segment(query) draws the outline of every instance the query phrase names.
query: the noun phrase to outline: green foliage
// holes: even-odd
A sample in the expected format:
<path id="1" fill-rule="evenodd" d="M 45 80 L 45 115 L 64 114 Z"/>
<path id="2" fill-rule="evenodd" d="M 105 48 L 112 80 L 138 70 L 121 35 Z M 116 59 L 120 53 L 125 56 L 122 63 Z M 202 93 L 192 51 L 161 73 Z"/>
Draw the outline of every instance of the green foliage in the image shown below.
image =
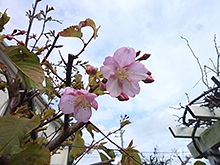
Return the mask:
<path id="1" fill-rule="evenodd" d="M 130 155 L 134 158 L 140 162 L 141 162 L 141 159 L 139 155 L 138 156 L 139 151 L 134 149 L 134 147 L 132 147 L 133 143 L 133 140 L 132 140 L 129 145 L 125 150 L 127 152 L 126 154 L 123 150 L 122 152 L 121 150 L 122 156 L 121 164 L 124 165 L 138 165 L 140 164 L 129 156 Z"/>
<path id="2" fill-rule="evenodd" d="M 1 32 L 5 29 L 4 27 L 5 23 L 6 25 L 7 23 L 10 19 L 10 17 L 8 17 L 6 11 L 8 10 L 6 9 L 3 14 L 0 12 L 0 32 Z M 1 42 L 1 38 L 0 36 L 0 40 Z"/>
<path id="3" fill-rule="evenodd" d="M 101 159 L 101 161 L 109 160 L 107 156 L 104 154 L 100 152 L 99 154 Z"/>
<path id="4" fill-rule="evenodd" d="M 25 150 L 17 154 L 13 155 L 12 155 L 10 164 L 8 165 L 23 165 L 21 164 L 30 165 L 45 165 L 50 164 L 50 153 L 49 149 L 39 144 L 28 143 L 26 146 L 27 146 Z"/>
<path id="5" fill-rule="evenodd" d="M 98 29 L 100 28 L 100 25 L 97 29 L 95 23 L 92 19 L 89 18 L 84 21 L 81 21 L 79 24 L 79 26 L 80 28 L 88 26 L 92 27 L 94 31 L 94 39 L 96 39 Z"/>
<path id="6" fill-rule="evenodd" d="M 82 137 L 82 133 L 81 130 L 77 130 L 79 131 L 76 131 L 74 139 L 72 144 L 73 146 L 71 150 L 70 149 L 69 157 L 70 161 L 74 161 L 72 160 L 76 159 L 86 151 L 85 144 L 84 146 L 84 141 Z M 80 147 L 75 147 L 75 146 L 79 146 Z"/>
<path id="7" fill-rule="evenodd" d="M 101 144 L 96 148 L 102 149 L 109 157 L 113 158 L 117 157 L 116 156 L 113 150 L 111 150 L 107 148 L 102 144 Z"/>
<path id="8" fill-rule="evenodd" d="M 72 26 L 68 28 L 63 30 L 64 31 L 59 32 L 59 35 L 63 37 L 76 37 L 81 38 L 82 37 L 82 33 L 78 26 L 76 25 L 74 26 Z"/>
<path id="9" fill-rule="evenodd" d="M 20 75 L 28 90 L 33 89 L 31 88 L 43 89 L 42 83 L 44 79 L 44 73 L 39 61 L 39 58 L 33 53 L 29 51 L 26 47 L 20 45 L 18 46 L 10 46 L 6 47 L 5 52 L 12 62 L 16 67 L 19 71 Z"/>
<path id="10" fill-rule="evenodd" d="M 100 131 L 96 130 L 96 128 L 91 124 L 87 124 L 86 127 L 87 131 L 89 132 L 93 139 L 94 139 L 94 135 L 93 131 L 97 132 L 98 133 Z"/>
<path id="11" fill-rule="evenodd" d="M 130 124 L 131 122 L 128 120 L 124 120 L 126 121 L 122 121 L 120 124 L 121 128 L 125 126 L 126 125 Z"/>
<path id="12" fill-rule="evenodd" d="M 4 35 L 0 35 L 0 42 L 4 42 L 3 41 L 6 37 L 6 35 L 2 34 Z"/>
<path id="13" fill-rule="evenodd" d="M 201 161 L 197 161 L 193 164 L 196 165 L 207 165 L 203 162 Z"/>
<path id="14" fill-rule="evenodd" d="M 24 137 L 35 128 L 40 124 L 40 118 L 39 116 L 35 116 L 31 119 L 22 118 L 18 118 L 14 116 L 7 114 L 1 118 L 0 119 L 0 126 L 1 124 L 0 131 L 0 157 L 4 155 L 11 154 L 15 154 L 21 151 L 21 143 Z"/>
<path id="15" fill-rule="evenodd" d="M 92 19 L 87 18 L 89 19 L 84 20 L 86 21 L 82 21 L 78 24 L 80 25 L 75 25 L 65 29 L 63 31 L 59 32 L 59 35 L 63 37 L 73 37 L 82 38 L 83 34 L 81 31 L 81 28 L 88 26 L 92 27 L 94 31 L 94 38 L 96 38 L 98 29 L 100 28 L 100 25 L 97 29 L 95 23 Z"/>

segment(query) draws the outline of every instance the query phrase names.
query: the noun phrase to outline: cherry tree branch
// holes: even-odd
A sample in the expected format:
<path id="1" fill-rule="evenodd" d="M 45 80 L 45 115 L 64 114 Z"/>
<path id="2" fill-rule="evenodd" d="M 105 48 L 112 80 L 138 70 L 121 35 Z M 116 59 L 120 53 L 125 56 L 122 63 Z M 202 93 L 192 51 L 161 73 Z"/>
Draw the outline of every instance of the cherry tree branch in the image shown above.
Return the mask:
<path id="1" fill-rule="evenodd" d="M 65 141 L 65 140 L 79 129 L 83 127 L 86 124 L 82 122 L 78 122 L 74 124 L 75 125 L 70 126 L 65 130 L 60 133 L 57 137 L 46 146 L 50 151 L 52 151 L 58 147 L 59 147 L 62 142 Z"/>
<path id="2" fill-rule="evenodd" d="M 196 60 L 199 66 L 202 76 L 202 81 L 207 87 L 208 89 L 209 87 L 209 86 L 207 82 L 205 82 L 204 74 L 203 71 L 202 67 L 198 58 L 195 54 L 189 43 L 189 41 L 185 38 L 181 36 L 181 39 L 185 40 L 187 44 L 187 45 L 190 50 L 192 54 Z"/>
<path id="3" fill-rule="evenodd" d="M 125 153 L 135 161 L 138 163 L 142 165 L 143 164 L 139 161 L 133 156 L 129 154 L 126 150 L 122 148 L 113 141 L 107 136 L 97 127 L 92 123 L 89 121 L 88 124 L 90 124 L 96 129 L 107 139 L 109 140 L 107 141 L 109 141 L 118 148 Z"/>
<path id="4" fill-rule="evenodd" d="M 29 24 L 26 36 L 25 44 L 26 48 L 28 45 L 29 37 L 30 33 L 34 18 L 35 18 L 34 15 L 35 17 L 35 13 L 38 3 L 42 0 L 36 0 L 35 3 L 34 8 L 33 6 L 33 11 L 29 21 Z"/>

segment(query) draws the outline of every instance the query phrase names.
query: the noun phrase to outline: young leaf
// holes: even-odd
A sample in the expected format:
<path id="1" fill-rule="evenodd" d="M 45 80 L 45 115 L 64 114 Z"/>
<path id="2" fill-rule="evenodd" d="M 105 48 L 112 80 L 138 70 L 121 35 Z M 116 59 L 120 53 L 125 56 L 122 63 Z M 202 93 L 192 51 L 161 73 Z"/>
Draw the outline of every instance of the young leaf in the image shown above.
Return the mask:
<path id="1" fill-rule="evenodd" d="M 96 39 L 98 29 L 100 28 L 100 25 L 97 29 L 95 23 L 92 19 L 89 18 L 84 21 L 81 21 L 79 24 L 79 29 L 83 28 L 84 27 L 89 26 L 93 28 L 94 32 L 94 39 Z"/>
<path id="2" fill-rule="evenodd" d="M 20 152 L 21 148 L 20 143 L 21 145 L 21 140 L 30 132 L 40 124 L 40 118 L 39 116 L 35 116 L 31 119 L 22 118 L 18 118 L 10 115 L 11 114 L 7 114 L 1 118 L 0 119 L 0 126 L 1 124 L 0 131 L 0 157 L 9 153 L 11 154 L 15 154 L 19 152 Z"/>
<path id="3" fill-rule="evenodd" d="M 0 43 L 3 42 L 3 41 L 6 37 L 6 35 L 2 34 L 4 35 L 0 35 Z"/>
<path id="4" fill-rule="evenodd" d="M 133 141 L 132 139 L 128 146 L 125 150 L 126 150 L 128 154 L 124 153 L 126 152 L 121 151 L 122 155 L 122 157 L 121 164 L 132 165 L 139 165 L 139 163 L 137 162 L 138 161 L 141 162 L 141 159 L 139 155 L 138 156 L 139 151 L 135 149 L 133 149 L 132 144 L 133 146 Z M 133 158 L 135 158 L 137 161 L 136 162 Z M 128 156 L 130 155 L 133 157 Z"/>
<path id="5" fill-rule="evenodd" d="M 82 36 L 81 30 L 80 30 L 78 26 L 72 26 L 68 28 L 63 30 L 64 31 L 59 32 L 59 35 L 65 37 L 76 37 L 81 38 Z"/>
<path id="6" fill-rule="evenodd" d="M 84 148 L 85 144 L 84 146 L 84 139 L 83 141 L 81 130 L 79 130 L 75 133 L 75 137 L 72 144 L 73 146 L 71 150 L 70 149 L 69 158 L 71 159 L 75 159 L 79 157 L 79 156 L 85 152 L 86 148 Z M 80 146 L 78 147 L 73 147 L 75 146 Z"/>
<path id="7" fill-rule="evenodd" d="M 114 151 L 107 148 L 101 144 L 97 147 L 103 150 L 107 155 L 108 153 L 108 157 L 109 155 L 111 158 L 115 158 L 116 157 Z"/>
<path id="8" fill-rule="evenodd" d="M 1 11 L 0 14 L 1 18 L 0 19 L 0 31 L 1 33 L 4 29 L 4 25 L 10 20 L 10 17 L 8 17 L 6 11 L 8 10 L 6 9 L 4 13 L 1 15 Z"/>
<path id="9" fill-rule="evenodd" d="M 44 117 L 44 120 L 46 120 L 55 113 L 55 110 L 53 109 L 48 109 L 50 110 L 45 111 L 44 115 L 43 119 Z"/>
<path id="10" fill-rule="evenodd" d="M 15 165 L 24 164 L 25 161 L 25 164 L 36 165 L 45 165 L 50 164 L 50 153 L 49 149 L 43 146 L 36 143 L 36 144 L 29 143 L 28 145 L 27 143 L 27 148 L 23 151 L 11 157 L 11 161 L 9 165 Z"/>
<path id="11" fill-rule="evenodd" d="M 122 121 L 120 124 L 121 127 L 125 127 L 124 126 L 129 124 L 132 123 L 128 120 L 124 120 L 126 121 Z"/>
<path id="12" fill-rule="evenodd" d="M 93 139 L 94 139 L 94 135 L 93 130 L 98 133 L 100 131 L 96 130 L 96 129 L 93 125 L 89 124 L 87 124 L 86 127 L 87 131 L 89 132 Z"/>
<path id="13" fill-rule="evenodd" d="M 29 90 L 32 88 L 36 88 L 41 89 L 43 88 L 42 83 L 44 79 L 44 74 L 43 69 L 42 69 L 40 64 L 39 59 L 34 53 L 29 51 L 26 47 L 20 45 L 18 46 L 9 46 L 5 48 L 5 52 L 9 58 L 19 71 L 20 73 L 20 75 L 25 84 L 27 89 Z"/>
<path id="14" fill-rule="evenodd" d="M 100 152 L 99 154 L 100 154 L 101 161 L 109 160 L 107 156 L 104 154 Z"/>

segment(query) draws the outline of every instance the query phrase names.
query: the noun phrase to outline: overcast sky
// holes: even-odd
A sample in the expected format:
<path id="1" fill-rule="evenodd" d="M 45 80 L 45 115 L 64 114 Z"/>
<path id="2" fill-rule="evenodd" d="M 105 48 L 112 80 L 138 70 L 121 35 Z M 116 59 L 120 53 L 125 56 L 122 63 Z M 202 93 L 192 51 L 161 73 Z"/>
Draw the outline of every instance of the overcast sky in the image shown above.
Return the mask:
<path id="1" fill-rule="evenodd" d="M 115 99 L 106 96 L 98 98 L 99 106 L 98 111 L 93 113 L 91 121 L 97 125 L 106 133 L 117 128 L 119 124 L 120 115 L 129 114 L 132 124 L 127 126 L 124 135 L 124 141 L 126 147 L 132 138 L 137 149 L 142 152 L 151 152 L 156 145 L 162 151 L 170 152 L 174 148 L 181 152 L 182 151 L 188 152 L 186 145 L 191 141 L 184 139 L 174 139 L 168 129 L 168 127 L 178 125 L 173 114 L 182 115 L 183 111 L 178 111 L 169 107 L 178 107 L 179 103 L 183 105 L 187 104 L 186 92 L 191 100 L 207 89 L 201 82 L 197 83 L 201 77 L 201 73 L 197 63 L 186 45 L 186 42 L 179 37 L 182 36 L 188 39 L 193 49 L 203 66 L 205 64 L 213 67 L 209 58 L 216 62 L 216 54 L 213 41 L 214 35 L 220 36 L 220 25 L 219 21 L 220 17 L 220 2 L 215 0 L 156 0 L 158 1 L 150 0 L 85 0 L 77 1 L 43 0 L 40 4 L 38 10 L 44 9 L 45 3 L 56 8 L 52 15 L 55 19 L 62 20 L 63 24 L 49 23 L 47 29 L 54 29 L 58 32 L 67 27 L 74 25 L 87 18 L 93 19 L 97 25 L 101 25 L 97 39 L 91 43 L 83 54 L 81 59 L 90 61 L 90 64 L 101 67 L 105 57 L 111 55 L 119 48 L 123 46 L 133 47 L 136 51 L 140 50 L 144 53 L 152 53 L 151 57 L 144 63 L 151 72 L 155 82 L 151 84 L 145 84 L 141 83 L 141 91 L 139 95 L 131 99 L 127 102 L 119 102 Z M 0 11 L 4 11 L 8 7 L 8 14 L 11 18 L 10 22 L 6 27 L 5 33 L 11 33 L 14 28 L 27 29 L 27 25 L 28 21 L 25 17 L 25 11 L 31 7 L 31 0 L 10 0 L 6 1 L 0 0 Z M 80 49 L 80 45 L 78 41 L 64 38 L 58 41 L 66 46 L 61 50 L 62 54 L 77 53 Z M 93 31 L 86 29 L 85 39 Z M 85 158 L 81 163 L 92 160 L 97 160 L 95 156 L 94 159 Z M 55 50 L 53 58 L 59 60 Z M 34 26 L 36 31 L 41 28 Z M 120 142 L 119 137 L 115 141 Z M 215 74 L 209 73 L 210 77 Z"/>

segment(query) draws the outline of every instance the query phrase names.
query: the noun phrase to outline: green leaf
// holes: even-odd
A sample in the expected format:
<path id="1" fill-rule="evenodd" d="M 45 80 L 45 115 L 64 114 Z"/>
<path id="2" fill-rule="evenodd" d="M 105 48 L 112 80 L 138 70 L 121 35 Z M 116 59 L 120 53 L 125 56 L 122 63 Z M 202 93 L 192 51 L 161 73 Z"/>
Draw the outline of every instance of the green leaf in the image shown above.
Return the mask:
<path id="1" fill-rule="evenodd" d="M 3 41 L 6 37 L 4 34 L 2 35 L 0 35 L 0 42 L 4 42 Z"/>
<path id="2" fill-rule="evenodd" d="M 49 149 L 36 143 L 36 144 L 29 143 L 26 149 L 18 154 L 14 155 L 11 157 L 11 161 L 9 165 L 23 165 L 21 164 L 30 165 L 45 165 L 50 164 L 50 153 Z"/>
<path id="3" fill-rule="evenodd" d="M 55 110 L 53 109 L 48 109 L 50 110 L 45 111 L 44 115 L 43 119 L 44 117 L 44 120 L 46 120 L 55 113 Z"/>
<path id="4" fill-rule="evenodd" d="M 82 35 L 81 31 L 78 26 L 74 25 L 76 26 L 72 26 L 68 28 L 63 30 L 64 31 L 59 32 L 59 35 L 63 37 L 76 37 L 81 38 L 83 34 Z"/>
<path id="5" fill-rule="evenodd" d="M 125 150 L 126 150 L 128 154 L 127 154 L 123 151 L 119 151 L 122 153 L 122 157 L 121 164 L 132 165 L 138 165 L 140 164 L 131 157 L 129 155 L 133 156 L 134 158 L 140 162 L 141 162 L 141 159 L 139 155 L 138 156 L 139 151 L 135 149 L 133 149 L 132 144 L 133 146 L 133 141 L 132 139 L 128 146 Z"/>
<path id="6" fill-rule="evenodd" d="M 130 124 L 131 122 L 128 120 L 126 120 L 120 123 L 121 128 L 125 126 L 126 125 Z"/>
<path id="7" fill-rule="evenodd" d="M 107 148 L 101 144 L 97 147 L 103 150 L 107 155 L 108 153 L 108 157 L 109 155 L 111 158 L 115 158 L 116 157 L 114 151 Z"/>
<path id="8" fill-rule="evenodd" d="M 26 47 L 20 45 L 18 46 L 10 46 L 6 47 L 5 52 L 8 56 L 12 62 L 16 67 L 19 71 L 21 77 L 25 84 L 27 89 L 29 90 L 32 88 L 43 89 L 42 83 L 44 79 L 44 73 L 39 61 L 39 58 L 34 53 L 29 51 Z"/>
<path id="9" fill-rule="evenodd" d="M 84 146 L 85 146 L 84 143 L 84 141 L 82 137 L 82 133 L 81 130 L 79 130 L 75 133 L 75 137 L 72 144 L 73 146 L 71 150 L 70 151 L 69 155 L 70 161 L 73 161 L 73 159 L 76 159 L 84 153 L 86 149 Z M 80 146 L 78 147 L 73 147 L 75 146 Z"/>
<path id="10" fill-rule="evenodd" d="M 101 153 L 99 153 L 100 155 L 101 161 L 104 161 L 109 160 L 107 156 L 105 154 Z"/>
<path id="11" fill-rule="evenodd" d="M 0 126 L 1 124 L 0 131 L 0 157 L 9 153 L 11 154 L 15 154 L 21 151 L 21 142 L 24 137 L 35 128 L 40 124 L 40 118 L 39 116 L 35 116 L 31 119 L 22 118 L 18 118 L 9 114 L 7 114 L 1 118 L 0 119 Z"/>
<path id="12" fill-rule="evenodd" d="M 89 132 L 93 139 L 94 139 L 94 135 L 93 131 L 98 132 L 96 133 L 100 132 L 91 124 L 87 124 L 86 127 L 87 131 Z"/>
<path id="13" fill-rule="evenodd" d="M 1 32 L 5 29 L 4 27 L 5 23 L 6 25 L 7 23 L 10 19 L 10 17 L 8 17 L 6 12 L 7 10 L 7 8 L 1 16 L 1 11 L 0 14 L 1 18 L 0 19 L 0 32 Z"/>
<path id="14" fill-rule="evenodd" d="M 94 32 L 94 39 L 96 39 L 98 29 L 100 28 L 100 25 L 97 29 L 95 23 L 92 19 L 89 18 L 84 21 L 81 21 L 79 24 L 79 28 L 81 29 L 83 27 L 89 26 L 93 28 Z"/>
<path id="15" fill-rule="evenodd" d="M 203 162 L 201 161 L 197 161 L 193 164 L 196 165 L 207 165 Z"/>

